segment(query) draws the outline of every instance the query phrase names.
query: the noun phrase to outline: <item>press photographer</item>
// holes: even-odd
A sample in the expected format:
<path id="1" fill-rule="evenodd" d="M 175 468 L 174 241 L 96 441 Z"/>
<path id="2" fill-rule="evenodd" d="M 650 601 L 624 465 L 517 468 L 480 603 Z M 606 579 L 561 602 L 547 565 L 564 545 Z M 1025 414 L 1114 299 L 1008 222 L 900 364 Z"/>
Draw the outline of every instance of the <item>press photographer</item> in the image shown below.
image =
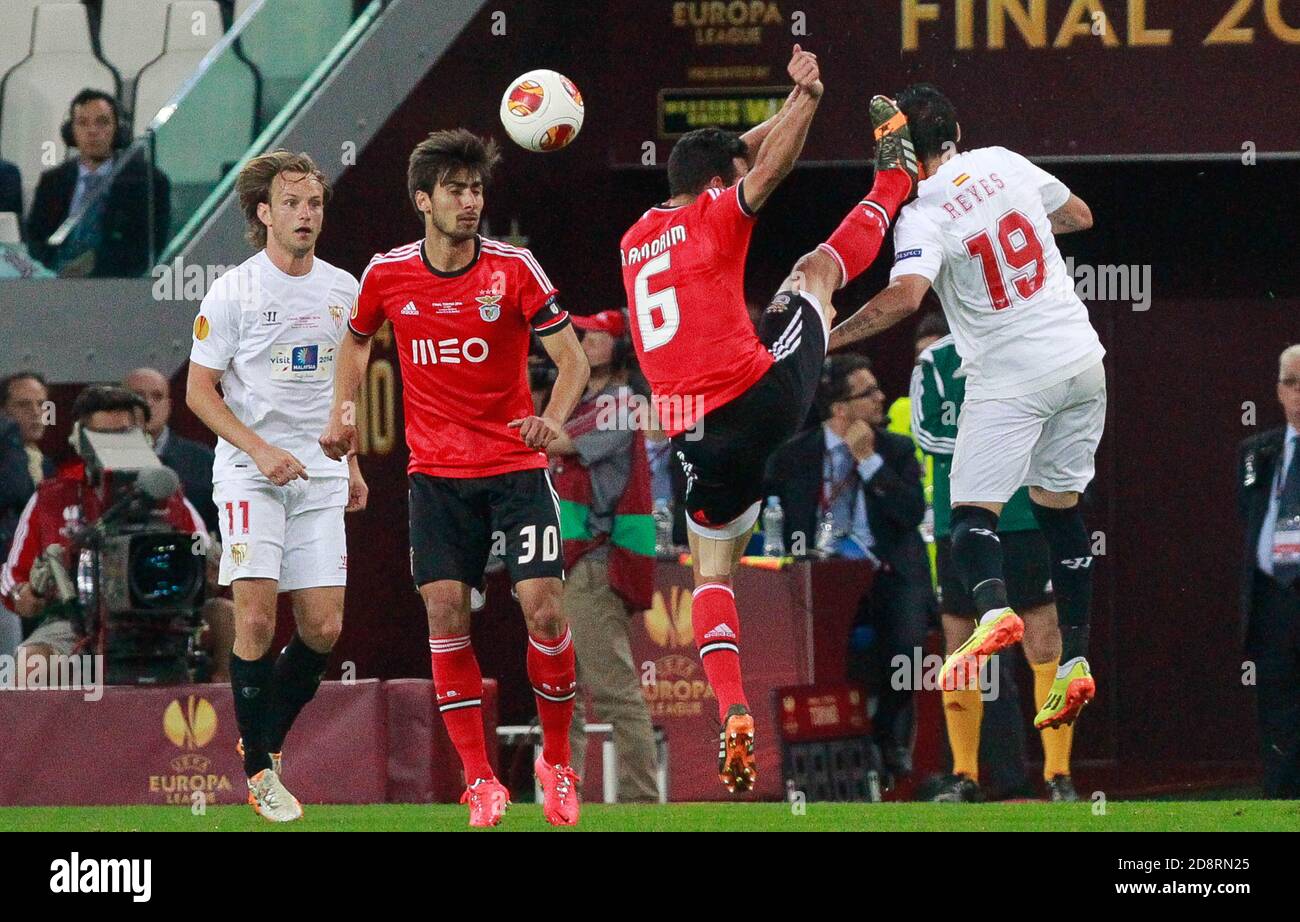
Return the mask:
<path id="1" fill-rule="evenodd" d="M 15 654 L 28 670 L 24 678 L 52 674 L 50 659 L 78 654 L 104 654 L 110 683 L 184 680 L 203 599 L 203 579 L 207 538 L 200 516 L 182 493 L 177 476 L 159 463 L 142 431 L 149 409 L 142 399 L 121 387 L 91 386 L 77 397 L 72 410 L 75 420 L 71 442 L 78 456 L 41 484 L 22 512 L 9 558 L 0 572 L 0 592 L 18 616 L 37 624 Z"/>

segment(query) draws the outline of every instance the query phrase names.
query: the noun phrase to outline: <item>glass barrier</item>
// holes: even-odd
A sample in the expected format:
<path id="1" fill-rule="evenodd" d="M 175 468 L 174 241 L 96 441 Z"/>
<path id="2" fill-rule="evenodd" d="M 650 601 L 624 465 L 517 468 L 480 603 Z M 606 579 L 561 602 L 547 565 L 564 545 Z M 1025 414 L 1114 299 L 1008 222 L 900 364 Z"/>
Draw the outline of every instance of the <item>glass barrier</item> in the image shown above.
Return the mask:
<path id="1" fill-rule="evenodd" d="M 125 277 L 143 275 L 180 249 L 233 184 L 233 171 L 297 110 L 333 63 L 342 57 L 384 6 L 385 0 L 237 0 L 237 18 L 196 65 L 179 55 L 174 63 L 188 75 L 160 109 L 134 112 L 135 140 L 117 154 L 109 167 L 75 196 L 73 212 L 47 241 L 26 241 L 30 257 L 59 276 Z M 167 54 L 144 69 L 133 90 L 139 105 L 152 109 L 159 104 L 147 102 L 148 69 L 166 66 Z M 211 26 L 198 21 L 186 24 L 192 36 Z"/>

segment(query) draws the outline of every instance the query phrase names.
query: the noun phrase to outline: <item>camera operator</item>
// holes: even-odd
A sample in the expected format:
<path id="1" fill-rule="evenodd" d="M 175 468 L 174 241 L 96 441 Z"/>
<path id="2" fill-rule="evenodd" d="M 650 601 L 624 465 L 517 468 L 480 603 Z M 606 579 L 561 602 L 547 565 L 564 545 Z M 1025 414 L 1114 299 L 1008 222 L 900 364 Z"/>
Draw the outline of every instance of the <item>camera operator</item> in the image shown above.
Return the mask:
<path id="1" fill-rule="evenodd" d="M 29 668 L 35 671 L 37 660 L 74 654 L 85 642 L 75 634 L 68 606 L 56 602 L 55 568 L 73 573 L 76 564 L 68 558 L 68 545 L 72 533 L 97 521 L 104 511 L 102 500 L 90 482 L 85 462 L 79 456 L 61 467 L 53 477 L 43 481 L 25 507 L 17 526 L 11 552 L 0 574 L 0 591 L 9 606 L 23 619 L 36 619 L 40 622 L 15 655 L 25 655 Z M 149 414 L 147 403 L 126 389 L 112 386 L 92 386 L 83 391 L 73 404 L 74 428 L 73 447 L 79 451 L 78 428 L 94 432 L 115 433 L 141 429 Z M 167 501 L 166 518 L 175 529 L 207 538 L 201 517 L 179 489 Z M 50 675 L 46 663 L 43 672 Z"/>

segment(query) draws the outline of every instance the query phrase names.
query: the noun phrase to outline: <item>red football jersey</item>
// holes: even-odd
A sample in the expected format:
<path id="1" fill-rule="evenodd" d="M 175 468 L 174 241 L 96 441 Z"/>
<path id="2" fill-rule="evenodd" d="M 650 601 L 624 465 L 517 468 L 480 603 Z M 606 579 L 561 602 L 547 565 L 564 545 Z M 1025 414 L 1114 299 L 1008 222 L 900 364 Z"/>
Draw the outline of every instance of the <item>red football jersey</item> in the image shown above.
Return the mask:
<path id="1" fill-rule="evenodd" d="M 528 448 L 508 422 L 534 414 L 527 374 L 530 328 L 545 336 L 568 325 L 568 314 L 558 307 L 555 289 L 529 250 L 477 237 L 474 258 L 465 268 L 452 273 L 437 272 L 425 260 L 422 240 L 374 257 L 363 275 L 349 326 L 357 335 L 372 336 L 386 319 L 391 321 L 400 358 L 406 438 L 410 453 L 408 472 L 443 477 L 482 477 L 548 466 L 546 453 Z"/>
<path id="2" fill-rule="evenodd" d="M 688 205 L 651 207 L 623 236 L 620 245 L 623 279 L 632 319 L 632 335 L 641 368 L 651 386 L 665 431 L 672 436 L 694 426 L 694 420 L 678 418 L 677 407 L 690 409 L 702 401 L 701 413 L 711 411 L 740 395 L 767 371 L 774 359 L 760 341 L 749 318 L 744 297 L 744 267 L 755 216 L 742 202 L 743 182 L 724 190 L 708 189 Z"/>

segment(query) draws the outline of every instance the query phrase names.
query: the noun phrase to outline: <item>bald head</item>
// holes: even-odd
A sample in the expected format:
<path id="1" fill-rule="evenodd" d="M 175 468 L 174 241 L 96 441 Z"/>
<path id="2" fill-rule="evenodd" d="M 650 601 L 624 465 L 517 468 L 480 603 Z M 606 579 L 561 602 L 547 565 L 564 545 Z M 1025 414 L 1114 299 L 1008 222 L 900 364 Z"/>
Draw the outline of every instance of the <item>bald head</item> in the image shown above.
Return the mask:
<path id="1" fill-rule="evenodd" d="M 1284 410 L 1288 423 L 1300 431 L 1300 343 L 1289 347 L 1281 353 L 1277 390 L 1278 398 Z"/>
<path id="2" fill-rule="evenodd" d="M 171 413 L 170 384 L 167 378 L 159 371 L 151 368 L 138 368 L 128 373 L 124 379 L 124 386 L 144 399 L 149 405 L 151 413 L 146 429 L 152 436 L 157 437 L 167 425 Z"/>

